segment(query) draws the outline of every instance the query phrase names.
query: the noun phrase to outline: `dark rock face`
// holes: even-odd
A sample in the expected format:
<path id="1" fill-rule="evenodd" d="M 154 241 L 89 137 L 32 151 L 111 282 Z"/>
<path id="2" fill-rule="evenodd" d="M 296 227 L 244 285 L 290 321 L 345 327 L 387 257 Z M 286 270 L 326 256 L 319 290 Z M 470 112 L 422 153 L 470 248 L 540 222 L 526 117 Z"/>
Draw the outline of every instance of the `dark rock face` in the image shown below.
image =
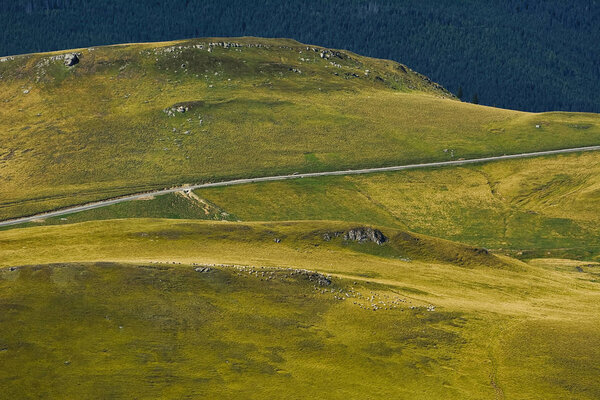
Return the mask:
<path id="1" fill-rule="evenodd" d="M 371 241 L 379 245 L 381 245 L 387 241 L 388 239 L 382 232 L 377 229 L 370 228 L 366 227 L 358 227 L 350 230 L 344 234 L 344 240 L 349 240 L 356 241 L 360 243 Z"/>
<path id="2" fill-rule="evenodd" d="M 388 241 L 388 239 L 380 230 L 367 227 L 357 227 L 350 230 L 346 232 L 342 231 L 326 232 L 322 236 L 325 241 L 330 241 L 338 237 L 342 236 L 344 240 L 349 241 L 355 241 L 360 243 L 364 243 L 370 241 L 380 245 Z"/>
<path id="3" fill-rule="evenodd" d="M 70 54 L 66 54 L 64 58 L 64 64 L 67 66 L 72 66 L 78 63 L 79 63 L 79 59 L 77 55 L 72 53 Z"/>

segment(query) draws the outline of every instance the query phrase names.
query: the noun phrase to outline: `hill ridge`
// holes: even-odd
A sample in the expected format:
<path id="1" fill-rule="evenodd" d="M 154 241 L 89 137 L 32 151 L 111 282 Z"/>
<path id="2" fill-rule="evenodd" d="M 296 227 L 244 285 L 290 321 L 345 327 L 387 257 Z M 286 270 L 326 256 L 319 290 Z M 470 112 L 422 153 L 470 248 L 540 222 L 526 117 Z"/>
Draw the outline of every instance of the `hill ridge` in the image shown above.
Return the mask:
<path id="1" fill-rule="evenodd" d="M 254 176 L 267 176 L 424 163 L 594 145 L 600 142 L 600 126 L 596 115 L 566 113 L 532 114 L 462 103 L 429 79 L 397 63 L 283 39 L 231 38 L 212 38 L 82 49 L 77 57 L 65 58 L 69 51 L 47 54 L 25 55 L 0 64 L 0 170 L 4 182 L 0 187 L 0 219 L 22 216 L 136 192 L 192 182 L 214 182 Z"/>

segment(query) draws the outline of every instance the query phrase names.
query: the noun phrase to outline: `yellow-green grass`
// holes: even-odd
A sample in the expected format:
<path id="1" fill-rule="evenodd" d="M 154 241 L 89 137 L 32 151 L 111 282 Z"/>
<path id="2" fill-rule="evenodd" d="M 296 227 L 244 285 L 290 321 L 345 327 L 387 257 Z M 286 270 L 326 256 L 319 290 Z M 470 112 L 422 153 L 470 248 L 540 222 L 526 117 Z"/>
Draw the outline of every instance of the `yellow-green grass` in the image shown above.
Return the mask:
<path id="1" fill-rule="evenodd" d="M 312 282 L 288 276 L 267 281 L 225 270 L 198 274 L 190 268 L 136 266 L 104 263 L 100 265 L 61 264 L 52 266 L 26 267 L 16 271 L 0 271 L 1 347 L 0 380 L 5 398 L 213 398 L 226 399 L 319 398 L 323 399 L 382 398 L 428 399 L 433 398 L 493 398 L 495 392 L 488 383 L 489 361 L 486 346 L 473 345 L 471 328 L 493 333 L 492 328 L 466 313 L 444 311 L 428 312 L 423 308 L 412 310 L 407 306 L 393 310 L 371 311 L 314 290 Z M 347 290 L 353 282 L 336 280 L 333 288 Z M 370 291 L 382 288 L 361 284 L 356 290 Z M 479 357 L 478 363 L 469 365 L 464 358 Z M 561 393 L 561 387 L 551 387 L 544 393 Z"/>
<path id="2" fill-rule="evenodd" d="M 333 219 L 394 226 L 439 237 L 510 252 L 518 257 L 553 256 L 591 258 L 600 256 L 600 157 L 597 152 L 497 162 L 467 167 L 408 171 L 360 176 L 320 178 L 198 190 L 197 194 L 233 214 L 242 220 L 276 220 Z"/>
<path id="3" fill-rule="evenodd" d="M 206 189 L 195 191 L 209 206 L 182 194 L 160 196 L 153 200 L 136 201 L 35 222 L 28 225 L 64 224 L 99 219 L 138 217 L 224 219 L 250 221 L 321 220 L 337 220 L 394 227 L 486 247 L 524 259 L 541 256 L 592 259 L 600 257 L 600 156 L 597 152 L 498 162 L 475 166 L 340 177 L 327 177 Z"/>
<path id="4" fill-rule="evenodd" d="M 1 262 L 4 267 L 39 263 L 112 261 L 119 262 L 144 262 L 219 263 L 303 268 L 336 274 L 349 275 L 379 283 L 404 282 L 408 292 L 432 296 L 438 304 L 459 304 L 466 307 L 508 311 L 512 307 L 526 313 L 525 303 L 547 295 L 543 276 L 551 273 L 563 276 L 563 271 L 548 271 L 538 266 L 533 267 L 509 257 L 486 254 L 479 249 L 422 235 L 410 234 L 390 228 L 381 229 L 391 239 L 387 245 L 379 246 L 372 243 L 360 244 L 345 241 L 340 238 L 329 241 L 323 240 L 322 233 L 343 231 L 358 225 L 347 223 L 321 221 L 256 223 L 212 222 L 207 221 L 154 219 L 124 219 L 119 220 L 96 221 L 60 226 L 24 228 L 0 232 Z M 487 302 L 480 298 L 481 291 L 488 289 L 499 294 L 502 302 Z M 557 305 L 563 295 L 553 293 Z M 533 280 L 523 280 L 523 276 L 536 276 Z"/>
<path id="5" fill-rule="evenodd" d="M 138 200 L 124 202 L 76 213 L 42 219 L 38 219 L 33 222 L 17 225 L 12 225 L 0 228 L 2 230 L 24 227 L 54 224 L 67 224 L 92 220 L 114 219 L 121 218 L 160 218 L 183 219 L 228 220 L 238 220 L 236 216 L 228 213 L 212 203 L 182 191 L 158 196 L 148 196 Z"/>
<path id="6" fill-rule="evenodd" d="M 359 245 L 342 239 L 341 233 L 359 225 L 346 222 L 324 221 L 299 221 L 251 223 L 236 223 L 224 221 L 173 220 L 165 219 L 133 218 L 116 220 L 94 221 L 58 226 L 45 226 L 8 230 L 1 233 L 3 265 L 20 265 L 31 262 L 50 263 L 65 260 L 60 247 L 70 248 L 81 247 L 77 254 L 70 252 L 68 258 L 73 261 L 103 261 L 96 256 L 105 251 L 115 255 L 116 261 L 141 260 L 136 249 L 137 244 L 147 255 L 144 261 L 162 260 L 151 258 L 156 255 L 178 258 L 184 252 L 189 252 L 188 257 L 194 257 L 193 246 L 198 246 L 200 240 L 215 251 L 226 248 L 232 244 L 246 246 L 252 251 L 257 244 L 263 243 L 266 249 L 277 248 L 282 255 L 290 250 L 292 255 L 302 247 L 302 252 L 312 253 L 315 249 L 317 254 L 327 251 L 333 255 L 339 251 L 358 252 L 393 260 L 452 263 L 466 268 L 485 267 L 500 269 L 521 269 L 523 264 L 509 258 L 494 255 L 483 249 L 391 228 L 386 228 L 386 235 L 389 239 L 385 247 L 371 243 Z M 257 252 L 246 262 L 260 262 L 262 255 Z M 115 230 L 108 241 L 103 240 L 111 227 Z M 32 251 L 36 254 L 28 262 L 23 256 Z M 31 246 L 36 236 L 40 239 L 34 251 Z M 294 267 L 296 261 L 293 257 L 286 265 Z M 78 239 L 74 232 L 88 231 Z M 156 248 L 156 252 L 145 249 L 146 245 Z M 170 243 L 186 246 L 170 248 Z M 269 263 L 268 250 L 264 261 Z M 119 259 L 116 254 L 122 254 L 125 258 Z M 233 262 L 243 262 L 237 257 Z M 201 262 L 215 262 L 215 260 L 204 260 Z M 115 249 L 113 241 L 119 244 Z M 186 258 L 187 262 L 191 262 L 192 258 Z M 98 250 L 89 251 L 96 246 Z"/>
<path id="7" fill-rule="evenodd" d="M 212 52 L 191 47 L 220 39 L 203 39 L 175 42 L 102 47 L 78 50 L 81 60 L 75 67 L 64 67 L 62 60 L 49 60 L 60 53 L 24 55 L 0 63 L 0 219 L 4 219 L 103 198 L 177 184 L 225 179 L 236 177 L 388 165 L 598 144 L 600 140 L 600 118 L 594 114 L 560 113 L 531 114 L 461 103 L 424 77 L 396 63 L 363 57 L 347 52 L 327 60 L 293 40 L 244 38 L 226 40 L 244 45 L 261 44 L 266 47 L 215 48 Z M 163 111 L 181 103 L 189 110 L 171 117 Z"/>
<path id="8" fill-rule="evenodd" d="M 396 256 L 416 244 L 398 242 L 402 232 L 389 228 L 380 228 L 392 240 L 383 246 L 322 240 L 322 232 L 346 230 L 353 224 L 316 221 L 312 222 L 247 223 L 128 219 L 0 231 L 0 322 L 0 364 L 3 393 L 12 398 L 55 397 L 131 397 L 144 398 L 197 396 L 227 398 L 451 398 L 596 399 L 600 394 L 598 379 L 600 329 L 598 265 L 539 259 L 529 264 L 490 255 L 469 264 L 447 262 L 442 256 L 449 253 L 472 254 L 470 247 L 416 235 L 432 247 L 409 262 Z M 282 269 L 269 281 L 261 273 L 273 270 L 255 267 L 256 275 L 230 267 L 216 268 L 207 273 L 195 272 L 192 263 L 236 263 L 253 266 L 306 268 L 332 274 L 332 286 L 322 287 Z M 362 308 L 353 302 L 370 304 L 354 297 L 336 301 L 337 296 L 357 292 L 383 300 L 402 298 L 398 308 L 376 310 Z M 30 265 L 11 270 L 8 266 L 31 264 L 67 263 L 49 266 Z M 436 305 L 435 311 L 425 311 L 428 304 Z M 82 264 L 93 260 L 105 263 Z"/>

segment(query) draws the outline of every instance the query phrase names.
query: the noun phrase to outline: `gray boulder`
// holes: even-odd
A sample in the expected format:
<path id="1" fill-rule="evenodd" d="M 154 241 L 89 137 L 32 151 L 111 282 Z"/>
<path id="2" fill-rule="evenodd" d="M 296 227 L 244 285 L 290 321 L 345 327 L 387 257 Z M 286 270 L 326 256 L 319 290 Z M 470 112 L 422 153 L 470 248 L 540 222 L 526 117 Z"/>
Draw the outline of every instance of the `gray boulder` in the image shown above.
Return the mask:
<path id="1" fill-rule="evenodd" d="M 73 53 L 69 53 L 71 54 L 66 54 L 64 58 L 64 64 L 67 66 L 72 66 L 77 64 L 78 62 L 79 64 L 79 59 L 77 55 Z"/>

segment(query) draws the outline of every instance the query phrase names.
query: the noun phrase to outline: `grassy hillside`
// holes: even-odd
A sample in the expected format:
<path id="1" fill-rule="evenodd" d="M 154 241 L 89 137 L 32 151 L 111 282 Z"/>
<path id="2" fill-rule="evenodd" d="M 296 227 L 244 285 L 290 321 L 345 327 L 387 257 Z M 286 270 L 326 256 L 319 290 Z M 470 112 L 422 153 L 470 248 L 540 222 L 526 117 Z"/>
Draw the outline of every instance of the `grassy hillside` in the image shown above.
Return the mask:
<path id="1" fill-rule="evenodd" d="M 530 114 L 460 103 L 437 84 L 395 62 L 366 58 L 344 51 L 334 51 L 287 40 L 240 38 L 236 39 L 202 39 L 177 42 L 127 45 L 74 50 L 81 62 L 71 67 L 64 66 L 64 52 L 37 54 L 3 58 L 0 67 L 0 219 L 29 214 L 63 206 L 158 187 L 236 177 L 383 165 L 511 153 L 600 143 L 600 120 L 597 115 L 566 113 Z"/>
<path id="2" fill-rule="evenodd" d="M 61 263 L 0 269 L 0 378 L 6 395 L 15 398 L 51 397 L 132 396 L 139 398 L 201 396 L 227 398 L 263 398 L 305 396 L 325 398 L 506 398 L 593 399 L 600 394 L 596 377 L 599 372 L 598 265 L 541 259 L 529 265 L 487 254 L 470 265 L 443 260 L 444 253 L 470 254 L 470 247 L 420 236 L 412 236 L 432 245 L 436 260 L 397 258 L 397 252 L 421 247 L 413 241 L 401 242 L 402 232 L 381 228 L 391 240 L 382 245 L 323 239 L 323 232 L 343 231 L 354 225 L 325 222 L 287 223 L 244 223 L 130 219 L 0 231 L 2 265 Z M 318 276 L 286 268 L 292 266 L 331 273 L 331 284 L 318 284 Z M 207 272 L 195 272 L 196 263 L 244 264 L 249 267 L 211 267 Z M 104 263 L 81 264 L 93 259 Z"/>
<path id="3" fill-rule="evenodd" d="M 38 227 L 1 231 L 3 265 L 20 265 L 24 263 L 50 263 L 68 259 L 81 262 L 110 260 L 149 261 L 183 257 L 189 262 L 196 257 L 227 257 L 225 249 L 232 245 L 239 253 L 241 248 L 249 250 L 247 262 L 268 262 L 275 266 L 284 262 L 283 254 L 289 251 L 290 258 L 285 261 L 286 266 L 306 266 L 307 260 L 298 260 L 298 251 L 317 254 L 328 252 L 332 254 L 357 251 L 394 260 L 454 263 L 459 266 L 471 268 L 484 266 L 492 268 L 507 269 L 520 268 L 521 263 L 499 256 L 493 255 L 482 249 L 391 228 L 385 228 L 386 241 L 384 246 L 371 243 L 357 245 L 351 240 L 344 240 L 342 234 L 357 226 L 351 223 L 328 221 L 312 221 L 245 223 L 158 219 L 140 218 L 90 222 L 60 226 Z M 268 252 L 276 248 L 280 258 L 271 259 Z M 264 247 L 264 254 L 253 248 L 258 245 Z M 226 262 L 243 262 L 238 257 Z M 218 262 L 212 259 L 202 262 Z M 113 229 L 109 237 L 104 236 Z"/>
<path id="4" fill-rule="evenodd" d="M 374 395 L 388 397 L 415 393 L 420 385 L 432 386 L 427 395 L 458 394 L 458 388 L 445 388 L 439 385 L 445 370 L 439 366 L 430 366 L 435 358 L 442 359 L 459 351 L 465 339 L 454 332 L 453 324 L 464 324 L 460 313 L 428 313 L 422 308 L 412 311 L 408 307 L 376 313 L 361 309 L 350 302 L 336 300 L 327 286 L 327 295 L 315 291 L 312 282 L 283 270 L 270 271 L 268 283 L 246 271 L 220 269 L 209 273 L 197 273 L 190 268 L 106 264 L 90 266 L 69 264 L 27 268 L 16 274 L 2 271 L 1 288 L 11 288 L 11 294 L 1 299 L 12 302 L 5 309 L 26 308 L 18 314 L 28 322 L 18 325 L 10 313 L 1 317 L 0 334 L 18 334 L 18 342 L 10 337 L 0 343 L 6 349 L 2 357 L 1 378 L 4 388 L 10 382 L 6 395 L 13 398 L 53 397 L 94 398 L 190 398 L 205 397 L 225 399 L 248 398 L 295 398 L 313 396 L 337 399 Z M 336 280 L 334 289 L 349 291 L 352 282 Z M 369 291 L 373 286 L 362 284 L 354 289 Z M 439 349 L 428 349 L 435 341 Z"/>
<path id="5" fill-rule="evenodd" d="M 456 92 L 460 84 L 464 92 L 464 98 L 470 100 L 477 92 L 482 103 L 529 111 L 572 110 L 600 112 L 600 83 L 595 49 L 600 36 L 600 16 L 596 0 L 547 1 L 543 0 L 506 0 L 501 2 L 394 0 L 361 1 L 353 0 L 254 3 L 240 0 L 204 0 L 200 2 L 171 0 L 152 1 L 134 0 L 111 2 L 92 2 L 65 0 L 0 1 L 0 25 L 5 27 L 6 34 L 0 37 L 0 56 L 102 44 L 161 40 L 165 38 L 188 38 L 219 33 L 226 36 L 293 37 L 304 42 L 350 49 L 361 54 L 398 60 L 405 62 Z"/>
<path id="6" fill-rule="evenodd" d="M 584 153 L 523 160 L 504 161 L 475 166 L 340 177 L 326 177 L 197 190 L 197 197 L 177 193 L 146 200 L 130 202 L 31 223 L 29 226 L 70 223 L 99 219 L 143 217 L 243 220 L 248 221 L 337 220 L 389 226 L 486 247 L 521 258 L 554 256 L 589 259 L 600 257 L 600 213 L 600 154 Z"/>
<path id="7" fill-rule="evenodd" d="M 509 252 L 515 256 L 527 258 L 545 256 L 576 258 L 600 258 L 600 154 L 587 153 L 522 160 L 505 161 L 467 167 L 409 171 L 361 176 L 335 177 L 247 185 L 235 188 L 215 188 L 199 190 L 197 194 L 243 220 L 335 219 L 387 225 Z"/>
<path id="8" fill-rule="evenodd" d="M 593 152 L 436 169 L 293 180 L 174 193 L 0 229 L 0 383 L 7 398 L 122 398 L 338 398 L 467 399 L 498 398 L 592 399 L 600 397 L 600 311 L 600 231 L 600 154 Z M 0 219 L 170 185 L 240 177 L 441 160 L 600 144 L 600 115 L 565 113 L 530 114 L 460 103 L 437 84 L 401 65 L 285 40 L 243 38 L 128 45 L 76 50 L 81 62 L 71 67 L 64 66 L 64 53 L 32 54 L 0 61 Z"/>

